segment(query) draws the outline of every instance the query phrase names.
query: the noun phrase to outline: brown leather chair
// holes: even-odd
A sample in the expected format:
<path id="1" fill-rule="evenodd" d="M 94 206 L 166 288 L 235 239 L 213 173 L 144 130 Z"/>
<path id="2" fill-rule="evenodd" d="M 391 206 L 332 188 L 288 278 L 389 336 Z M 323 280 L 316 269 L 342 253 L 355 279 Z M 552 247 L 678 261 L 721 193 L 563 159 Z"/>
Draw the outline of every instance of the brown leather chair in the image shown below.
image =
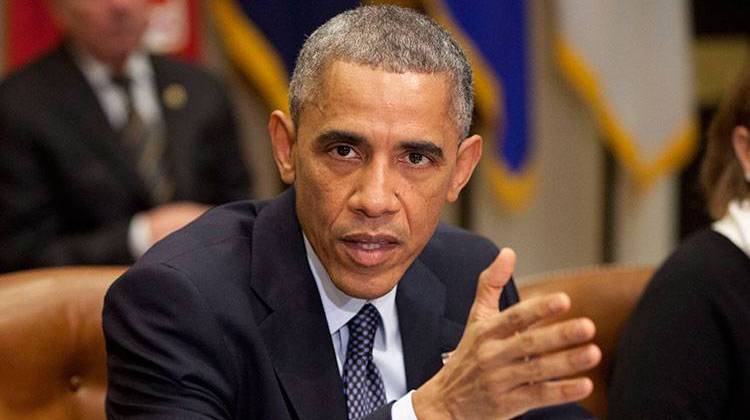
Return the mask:
<path id="1" fill-rule="evenodd" d="M 594 342 L 602 349 L 602 362 L 593 370 L 586 374 L 594 381 L 594 391 L 589 397 L 581 402 L 584 407 L 598 417 L 606 417 L 607 389 L 611 373 L 611 369 L 619 337 L 630 314 L 641 295 L 654 270 L 649 267 L 636 267 L 596 266 L 587 268 L 551 272 L 519 279 L 519 291 L 522 299 L 561 291 L 568 294 L 572 302 L 571 311 L 562 318 L 588 317 L 596 324 L 597 332 Z"/>
<path id="2" fill-rule="evenodd" d="M 104 400 L 106 388 L 106 357 L 101 322 L 102 299 L 109 285 L 124 271 L 126 267 L 95 267 L 91 266 L 36 269 L 0 275 L 0 419 L 105 419 Z"/>

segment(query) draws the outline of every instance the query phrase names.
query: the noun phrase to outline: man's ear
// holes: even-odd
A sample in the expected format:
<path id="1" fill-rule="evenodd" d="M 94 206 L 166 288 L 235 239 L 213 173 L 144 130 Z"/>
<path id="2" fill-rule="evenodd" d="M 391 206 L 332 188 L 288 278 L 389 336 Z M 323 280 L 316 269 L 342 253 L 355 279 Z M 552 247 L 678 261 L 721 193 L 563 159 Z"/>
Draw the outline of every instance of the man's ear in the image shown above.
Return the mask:
<path id="1" fill-rule="evenodd" d="M 750 131 L 746 126 L 739 125 L 734 128 L 732 135 L 732 141 L 735 153 L 736 156 L 743 170 L 746 179 L 750 182 L 750 158 Z"/>
<path id="2" fill-rule="evenodd" d="M 468 182 L 478 163 L 482 154 L 482 138 L 478 135 L 474 135 L 463 140 L 459 146 L 456 165 L 452 177 L 447 196 L 448 201 L 453 202 L 457 200 L 460 192 Z"/>
<path id="3" fill-rule="evenodd" d="M 295 178 L 294 155 L 294 148 L 296 141 L 296 129 L 292 120 L 285 114 L 281 111 L 277 110 L 271 113 L 268 125 L 268 129 L 271 139 L 273 152 L 276 164 L 283 182 L 290 185 L 294 183 Z"/>

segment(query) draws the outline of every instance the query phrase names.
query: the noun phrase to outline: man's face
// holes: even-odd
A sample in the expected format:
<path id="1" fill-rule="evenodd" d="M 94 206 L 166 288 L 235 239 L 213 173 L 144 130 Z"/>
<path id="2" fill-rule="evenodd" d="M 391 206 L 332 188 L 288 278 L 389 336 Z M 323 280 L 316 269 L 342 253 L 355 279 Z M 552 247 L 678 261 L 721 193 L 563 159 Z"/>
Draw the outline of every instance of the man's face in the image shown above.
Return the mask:
<path id="1" fill-rule="evenodd" d="M 121 63 L 130 53 L 140 45 L 142 36 L 147 26 L 150 7 L 149 0 L 53 0 L 56 16 L 63 29 L 73 40 L 76 44 L 100 60 L 109 63 Z"/>
<path id="2" fill-rule="evenodd" d="M 295 137 L 293 124 L 287 120 L 290 137 L 288 150 L 274 137 L 275 154 L 284 180 L 295 184 L 297 212 L 302 228 L 336 286 L 348 295 L 368 299 L 382 296 L 393 288 L 433 234 L 445 200 L 454 200 L 469 177 L 481 153 L 481 140 L 477 135 L 459 143 L 458 129 L 451 115 L 448 78 L 445 74 L 391 73 L 351 63 L 335 62 L 327 68 L 320 94 L 304 105 Z M 274 136 L 274 116 L 270 133 Z"/>

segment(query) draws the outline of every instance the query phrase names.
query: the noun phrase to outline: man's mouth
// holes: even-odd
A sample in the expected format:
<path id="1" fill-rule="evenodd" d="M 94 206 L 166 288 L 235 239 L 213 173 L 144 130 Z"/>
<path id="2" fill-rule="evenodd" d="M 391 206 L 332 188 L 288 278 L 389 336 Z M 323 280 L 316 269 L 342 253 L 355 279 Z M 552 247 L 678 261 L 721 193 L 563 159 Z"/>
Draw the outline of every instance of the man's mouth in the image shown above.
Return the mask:
<path id="1" fill-rule="evenodd" d="M 395 236 L 384 234 L 350 234 L 343 237 L 341 241 L 348 256 L 357 264 L 366 267 L 371 267 L 381 264 L 387 260 L 393 251 L 400 246 L 401 242 Z"/>

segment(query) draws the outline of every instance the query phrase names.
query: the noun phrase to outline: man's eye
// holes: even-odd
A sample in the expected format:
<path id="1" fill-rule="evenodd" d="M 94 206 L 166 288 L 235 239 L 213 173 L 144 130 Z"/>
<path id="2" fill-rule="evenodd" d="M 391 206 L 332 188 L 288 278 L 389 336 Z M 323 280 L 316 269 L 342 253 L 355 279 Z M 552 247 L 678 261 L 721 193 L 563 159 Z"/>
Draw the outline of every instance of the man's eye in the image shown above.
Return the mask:
<path id="1" fill-rule="evenodd" d="M 417 166 L 423 166 L 429 164 L 430 160 L 429 158 L 424 155 L 420 153 L 414 152 L 410 152 L 407 157 L 410 163 Z"/>
<path id="2" fill-rule="evenodd" d="M 356 153 L 352 147 L 348 145 L 338 145 L 333 148 L 331 152 L 337 157 L 346 158 L 351 158 L 355 157 Z"/>
<path id="3" fill-rule="evenodd" d="M 347 146 L 337 146 L 336 149 L 337 154 L 340 156 L 348 156 L 351 151 L 351 147 Z"/>

